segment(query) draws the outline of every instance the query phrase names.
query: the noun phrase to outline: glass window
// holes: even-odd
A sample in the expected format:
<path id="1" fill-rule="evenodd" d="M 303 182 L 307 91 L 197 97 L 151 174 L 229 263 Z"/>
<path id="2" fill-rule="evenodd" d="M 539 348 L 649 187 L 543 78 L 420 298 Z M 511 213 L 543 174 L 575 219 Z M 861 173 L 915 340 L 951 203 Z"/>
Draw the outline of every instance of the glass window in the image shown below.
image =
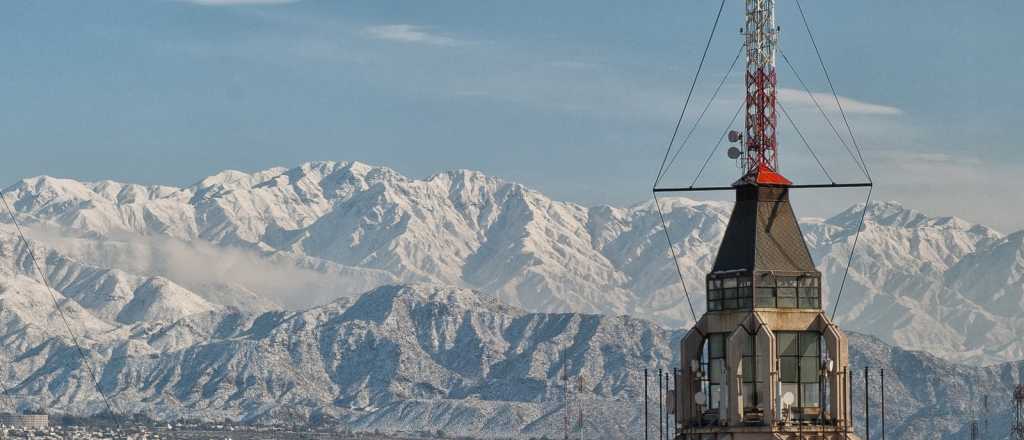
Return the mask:
<path id="1" fill-rule="evenodd" d="M 818 382 L 819 374 L 819 363 L 817 357 L 807 357 L 801 356 L 799 359 L 799 378 L 801 383 L 814 383 Z"/>
<path id="2" fill-rule="evenodd" d="M 799 335 L 800 356 L 818 356 L 820 347 L 820 336 L 815 332 L 801 332 Z"/>
<path id="3" fill-rule="evenodd" d="M 741 298 L 751 298 L 752 296 L 752 288 L 748 286 L 746 287 L 740 287 L 738 291 L 738 296 Z"/>
<path id="4" fill-rule="evenodd" d="M 792 332 L 780 332 L 776 334 L 779 347 L 779 352 L 780 356 L 795 356 L 799 354 L 798 347 L 798 333 Z"/>
<path id="5" fill-rule="evenodd" d="M 800 385 L 801 390 L 800 397 L 801 407 L 816 407 L 820 406 L 820 387 L 818 383 L 807 383 Z"/>
<path id="6" fill-rule="evenodd" d="M 743 342 L 743 348 L 741 362 L 744 402 L 745 407 L 755 407 L 759 401 L 759 397 L 757 391 L 757 386 L 759 382 L 756 359 L 758 359 L 758 351 L 756 345 L 756 335 L 745 335 Z"/>
<path id="7" fill-rule="evenodd" d="M 789 383 L 795 383 L 799 382 L 799 364 L 798 366 L 799 358 L 797 357 L 781 357 L 780 362 L 781 373 L 780 376 L 782 382 Z"/>
<path id="8" fill-rule="evenodd" d="M 708 340 L 709 342 L 709 355 L 711 359 L 718 358 L 725 358 L 725 352 L 724 335 L 718 334 L 711 334 Z"/>
<path id="9" fill-rule="evenodd" d="M 780 296 L 777 300 L 777 308 L 797 308 L 797 298 L 793 297 L 782 297 Z"/>
<path id="10" fill-rule="evenodd" d="M 724 359 L 712 359 L 710 364 L 711 370 L 709 376 L 711 382 L 714 383 L 719 384 L 723 382 L 723 377 Z"/>
<path id="11" fill-rule="evenodd" d="M 708 393 L 707 398 L 707 404 L 709 409 L 716 409 L 719 405 L 721 386 L 725 382 L 723 376 L 725 363 L 726 349 L 726 339 L 727 335 L 723 333 L 716 333 L 708 336 L 705 344 L 706 350 L 705 355 L 708 361 L 703 364 L 706 389 Z"/>
<path id="12" fill-rule="evenodd" d="M 720 400 L 721 386 L 717 384 L 709 386 L 708 403 L 708 408 L 715 409 L 719 408 L 720 404 Z"/>
<path id="13" fill-rule="evenodd" d="M 755 298 L 755 302 L 758 307 L 776 307 L 774 292 L 774 288 L 759 287 L 757 290 L 757 295 Z"/>
<path id="14" fill-rule="evenodd" d="M 754 375 L 755 371 L 754 360 L 752 356 L 744 356 L 742 359 L 741 364 L 743 380 L 745 382 L 754 382 Z"/>
<path id="15" fill-rule="evenodd" d="M 777 339 L 780 358 L 780 381 L 782 385 L 783 392 L 792 392 L 796 400 L 793 404 L 798 407 L 815 407 L 820 406 L 821 335 L 817 332 L 777 332 Z"/>

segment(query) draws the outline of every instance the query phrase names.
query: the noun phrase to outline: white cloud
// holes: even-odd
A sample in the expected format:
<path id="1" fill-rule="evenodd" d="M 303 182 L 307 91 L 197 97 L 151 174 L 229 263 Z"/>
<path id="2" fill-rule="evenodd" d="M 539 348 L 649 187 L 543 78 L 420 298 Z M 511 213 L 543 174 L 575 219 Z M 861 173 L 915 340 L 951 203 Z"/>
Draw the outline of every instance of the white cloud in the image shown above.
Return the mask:
<path id="1" fill-rule="evenodd" d="M 294 3 L 301 0 L 183 0 L 189 3 L 206 6 L 222 6 L 245 5 L 272 5 Z"/>
<path id="2" fill-rule="evenodd" d="M 839 110 L 833 95 L 824 93 L 813 93 L 814 100 L 803 90 L 779 88 L 779 97 L 785 104 L 803 107 L 815 107 L 814 99 L 821 105 L 823 109 L 829 112 L 838 112 Z M 903 113 L 901 109 L 894 107 L 860 101 L 840 95 L 839 99 L 844 111 L 849 114 L 878 115 L 899 115 Z"/>
<path id="3" fill-rule="evenodd" d="M 393 24 L 389 25 L 370 26 L 364 29 L 366 35 L 376 39 L 405 43 L 422 44 L 438 46 L 455 46 L 465 44 L 465 42 L 454 38 L 433 33 L 429 31 L 425 27 L 407 24 Z"/>

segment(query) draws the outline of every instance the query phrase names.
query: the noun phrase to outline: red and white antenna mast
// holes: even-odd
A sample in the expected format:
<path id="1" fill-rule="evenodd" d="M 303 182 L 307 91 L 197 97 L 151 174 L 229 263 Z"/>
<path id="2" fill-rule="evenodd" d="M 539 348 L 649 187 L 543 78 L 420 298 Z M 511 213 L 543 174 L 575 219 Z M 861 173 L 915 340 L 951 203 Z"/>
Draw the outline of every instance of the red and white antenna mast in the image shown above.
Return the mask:
<path id="1" fill-rule="evenodd" d="M 745 174 L 739 183 L 778 185 L 790 185 L 790 181 L 778 173 L 777 143 L 776 130 L 777 125 L 776 104 L 777 93 L 776 60 L 776 49 L 778 42 L 778 28 L 775 21 L 774 0 L 746 0 L 746 20 L 744 33 L 747 52 L 745 140 Z"/>

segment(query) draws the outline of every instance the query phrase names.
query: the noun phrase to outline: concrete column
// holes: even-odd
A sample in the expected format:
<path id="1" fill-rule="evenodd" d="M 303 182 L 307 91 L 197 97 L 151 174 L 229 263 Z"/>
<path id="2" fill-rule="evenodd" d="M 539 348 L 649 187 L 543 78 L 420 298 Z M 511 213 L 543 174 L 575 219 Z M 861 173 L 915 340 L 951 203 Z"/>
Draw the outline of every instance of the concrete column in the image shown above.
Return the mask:
<path id="1" fill-rule="evenodd" d="M 728 382 L 729 389 L 728 424 L 731 426 L 738 426 L 742 424 L 744 404 L 742 393 L 742 379 L 741 364 L 744 345 L 751 336 L 742 325 L 734 330 L 727 340 L 726 355 L 726 364 L 728 372 L 724 379 Z"/>
<path id="2" fill-rule="evenodd" d="M 699 378 L 692 369 L 692 362 L 695 361 L 699 363 L 701 359 L 704 341 L 704 336 L 698 331 L 699 327 L 693 327 L 680 342 L 680 375 L 675 396 L 677 413 L 680 421 L 685 426 L 698 421 L 701 416 L 693 397 L 700 388 Z"/>
<path id="3" fill-rule="evenodd" d="M 758 392 L 760 398 L 758 406 L 763 412 L 766 423 L 770 423 L 774 420 L 777 382 L 777 376 L 776 368 L 778 356 L 776 338 L 773 332 L 765 325 L 760 325 L 755 340 L 758 357 L 757 372 L 759 385 Z"/>
<path id="4" fill-rule="evenodd" d="M 842 372 L 848 370 L 849 363 L 848 354 L 848 340 L 838 327 L 829 323 L 822 331 L 829 357 L 833 362 L 833 371 L 827 374 L 827 382 L 829 389 L 829 417 L 838 422 L 847 422 L 849 409 L 847 405 L 848 399 L 847 392 L 848 392 Z"/>

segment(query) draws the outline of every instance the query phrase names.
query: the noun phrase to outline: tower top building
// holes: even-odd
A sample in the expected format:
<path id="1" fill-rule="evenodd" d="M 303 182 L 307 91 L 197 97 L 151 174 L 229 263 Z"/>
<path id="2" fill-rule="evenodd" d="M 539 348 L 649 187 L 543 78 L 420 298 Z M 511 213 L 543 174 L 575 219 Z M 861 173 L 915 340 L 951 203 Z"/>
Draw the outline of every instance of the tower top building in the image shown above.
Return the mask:
<path id="1" fill-rule="evenodd" d="M 733 183 L 736 201 L 712 270 L 706 276 L 707 311 L 680 342 L 681 363 L 673 396 L 677 440 L 723 439 L 748 440 L 789 438 L 789 434 L 802 433 L 817 439 L 854 439 L 849 394 L 850 371 L 846 336 L 822 310 L 821 273 L 816 269 L 788 197 L 792 183 L 780 173 L 778 160 L 775 57 L 779 31 L 775 23 L 774 0 L 747 0 L 744 36 L 747 57 L 746 82 L 746 113 L 740 178 Z"/>

